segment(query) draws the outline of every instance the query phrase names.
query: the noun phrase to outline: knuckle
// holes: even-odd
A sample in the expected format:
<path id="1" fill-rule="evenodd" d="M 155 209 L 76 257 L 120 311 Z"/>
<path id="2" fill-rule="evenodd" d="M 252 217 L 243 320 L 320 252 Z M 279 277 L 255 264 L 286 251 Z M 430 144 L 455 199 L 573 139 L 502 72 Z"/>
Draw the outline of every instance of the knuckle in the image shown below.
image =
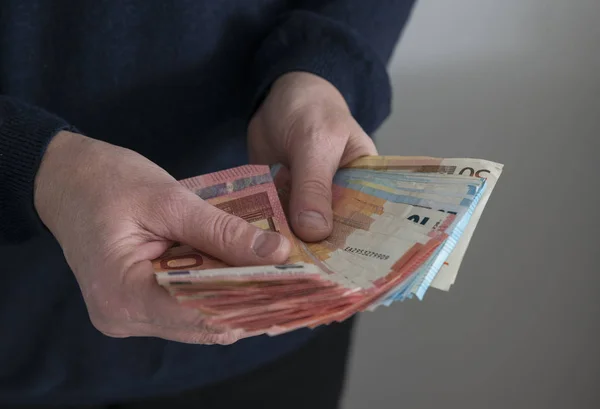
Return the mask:
<path id="1" fill-rule="evenodd" d="M 240 336 L 234 333 L 230 332 L 226 332 L 226 333 L 218 335 L 218 339 L 217 341 L 219 345 L 229 345 L 233 344 L 239 340 Z"/>
<path id="2" fill-rule="evenodd" d="M 306 124 L 304 132 L 305 134 L 313 137 L 337 139 L 340 138 L 347 138 L 349 134 L 348 125 L 348 116 L 335 110 L 327 109 L 317 111 L 318 113 Z"/>
<path id="3" fill-rule="evenodd" d="M 93 326 L 102 333 L 108 336 L 115 337 L 125 337 L 133 335 L 127 329 L 129 325 L 137 321 L 135 317 L 130 313 L 129 309 L 120 302 L 118 298 L 110 297 L 110 301 L 105 295 L 107 292 L 97 288 L 98 291 L 87 292 L 89 296 L 85 297 L 90 319 Z"/>
<path id="4" fill-rule="evenodd" d="M 104 335 L 114 338 L 125 338 L 133 335 L 128 331 L 124 325 L 118 324 L 100 315 L 90 315 L 90 319 L 93 326 L 100 332 Z"/>
<path id="5" fill-rule="evenodd" d="M 307 127 L 304 134 L 307 140 L 313 142 L 318 142 L 319 151 L 326 151 L 335 148 L 342 140 L 343 142 L 344 133 L 339 130 L 339 125 L 336 125 L 327 122 L 323 123 L 314 123 L 308 126 Z"/>
<path id="6" fill-rule="evenodd" d="M 230 332 L 220 333 L 215 333 L 195 332 L 189 335 L 186 341 L 190 343 L 208 345 L 230 345 L 234 343 L 239 340 L 239 337 L 234 334 Z"/>
<path id="7" fill-rule="evenodd" d="M 223 212 L 224 213 L 218 212 L 212 218 L 211 223 L 208 224 L 208 228 L 210 228 L 214 243 L 226 247 L 230 247 L 239 246 L 243 241 L 247 231 L 247 227 L 241 219 Z"/>
<path id="8" fill-rule="evenodd" d="M 317 141 L 321 144 L 335 145 L 341 141 L 345 141 L 349 137 L 349 133 L 347 121 L 336 113 L 331 113 L 316 106 L 313 109 L 305 110 L 294 115 L 290 121 L 287 131 L 286 140 L 291 144 L 299 142 L 312 142 Z"/>
<path id="9" fill-rule="evenodd" d="M 314 178 L 302 181 L 300 187 L 300 191 L 302 191 L 303 195 L 318 196 L 327 199 L 331 198 L 331 186 L 332 182 L 321 179 Z"/>

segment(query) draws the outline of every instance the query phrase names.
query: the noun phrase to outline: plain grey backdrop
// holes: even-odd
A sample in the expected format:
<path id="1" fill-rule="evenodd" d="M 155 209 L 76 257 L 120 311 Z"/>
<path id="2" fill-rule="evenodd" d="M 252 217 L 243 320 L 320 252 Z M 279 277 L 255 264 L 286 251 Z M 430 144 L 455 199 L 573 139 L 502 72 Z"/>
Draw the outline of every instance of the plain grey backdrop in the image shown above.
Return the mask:
<path id="1" fill-rule="evenodd" d="M 481 219 L 452 290 L 447 293 L 430 289 L 423 302 L 412 301 L 360 315 L 344 402 L 344 409 L 497 408 L 600 408 L 600 268 L 595 258 L 600 249 L 600 0 L 420 0 L 390 66 L 394 88 L 393 114 L 377 134 L 380 154 L 425 155 L 448 157 L 478 157 L 504 163 L 505 169 Z"/>

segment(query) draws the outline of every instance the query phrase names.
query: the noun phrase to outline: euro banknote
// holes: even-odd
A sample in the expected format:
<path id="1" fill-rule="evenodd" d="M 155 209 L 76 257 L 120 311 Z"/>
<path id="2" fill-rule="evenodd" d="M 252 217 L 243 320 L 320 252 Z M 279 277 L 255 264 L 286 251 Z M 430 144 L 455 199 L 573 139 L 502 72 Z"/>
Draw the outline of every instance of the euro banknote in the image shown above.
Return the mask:
<path id="1" fill-rule="evenodd" d="M 465 176 L 473 178 L 482 178 L 486 180 L 487 187 L 454 249 L 445 262 L 431 284 L 432 287 L 447 291 L 455 281 L 466 250 L 473 236 L 475 229 L 485 207 L 503 170 L 503 164 L 481 159 L 467 158 L 404 157 L 400 156 L 384 156 L 382 157 L 364 157 L 357 160 L 350 166 L 354 169 L 366 169 L 384 171 L 392 174 L 397 171 L 402 173 L 419 174 L 437 173 L 441 174 Z"/>
<path id="2" fill-rule="evenodd" d="M 181 304 L 203 311 L 209 324 L 244 330 L 248 335 L 265 334 L 275 335 L 302 327 L 310 328 L 346 319 L 356 313 L 417 296 L 421 300 L 430 286 L 447 290 L 454 281 L 463 257 L 481 213 L 502 170 L 502 164 L 476 159 L 448 159 L 421 157 L 362 157 L 337 171 L 332 184 L 333 231 L 329 237 L 317 243 L 304 242 L 294 235 L 287 221 L 286 213 L 289 206 L 291 175 L 285 166 L 277 165 L 271 167 L 250 165 L 183 180 L 182 184 L 207 202 L 256 226 L 283 234 L 293 243 L 289 259 L 281 266 L 229 266 L 209 255 L 183 244 L 175 245 L 153 263 L 158 283 L 167 289 Z"/>

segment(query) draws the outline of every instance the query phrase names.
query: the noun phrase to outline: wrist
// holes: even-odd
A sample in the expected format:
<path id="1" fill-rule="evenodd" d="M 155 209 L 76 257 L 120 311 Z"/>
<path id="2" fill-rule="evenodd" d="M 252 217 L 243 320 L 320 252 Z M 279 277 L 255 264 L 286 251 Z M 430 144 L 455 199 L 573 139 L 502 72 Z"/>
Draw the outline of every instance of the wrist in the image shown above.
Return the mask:
<path id="1" fill-rule="evenodd" d="M 79 159 L 92 140 L 80 134 L 67 131 L 60 131 L 55 135 L 47 146 L 34 180 L 34 207 L 40 218 L 49 230 L 54 234 L 64 199 L 67 181 L 73 181 L 78 175 L 80 169 L 78 165 Z"/>

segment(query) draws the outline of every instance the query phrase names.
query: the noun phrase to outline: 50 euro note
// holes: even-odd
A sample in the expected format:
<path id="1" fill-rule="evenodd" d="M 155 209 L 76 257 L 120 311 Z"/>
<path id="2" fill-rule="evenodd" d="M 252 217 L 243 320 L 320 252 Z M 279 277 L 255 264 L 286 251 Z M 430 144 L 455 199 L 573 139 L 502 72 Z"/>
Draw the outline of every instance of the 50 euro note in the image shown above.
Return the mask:
<path id="1" fill-rule="evenodd" d="M 469 217 L 468 222 L 456 244 L 444 263 L 431 283 L 432 287 L 447 291 L 455 281 L 461 264 L 478 222 L 496 184 L 503 170 L 503 164 L 480 159 L 462 158 L 409 157 L 395 156 L 374 156 L 360 158 L 347 165 L 345 168 L 354 169 L 365 169 L 383 171 L 392 173 L 396 171 L 406 173 L 438 173 L 450 175 L 461 175 L 472 176 L 486 179 L 487 186 L 481 197 L 477 206 Z"/>
<path id="2" fill-rule="evenodd" d="M 418 272 L 400 288 L 390 295 L 381 303 L 388 305 L 392 302 L 415 296 L 422 299 L 431 282 L 453 249 L 476 206 L 486 186 L 485 180 L 467 176 L 456 176 L 441 174 L 420 174 L 413 176 L 409 176 L 405 173 L 396 172 L 392 175 L 370 170 L 345 169 L 339 172 L 334 179 L 334 183 L 397 203 L 404 203 L 428 208 L 442 212 L 460 215 L 458 222 L 442 245 L 427 262 L 420 267 Z M 419 219 L 413 218 L 414 223 L 419 223 Z M 374 309 L 378 305 L 373 305 L 370 309 Z"/>

